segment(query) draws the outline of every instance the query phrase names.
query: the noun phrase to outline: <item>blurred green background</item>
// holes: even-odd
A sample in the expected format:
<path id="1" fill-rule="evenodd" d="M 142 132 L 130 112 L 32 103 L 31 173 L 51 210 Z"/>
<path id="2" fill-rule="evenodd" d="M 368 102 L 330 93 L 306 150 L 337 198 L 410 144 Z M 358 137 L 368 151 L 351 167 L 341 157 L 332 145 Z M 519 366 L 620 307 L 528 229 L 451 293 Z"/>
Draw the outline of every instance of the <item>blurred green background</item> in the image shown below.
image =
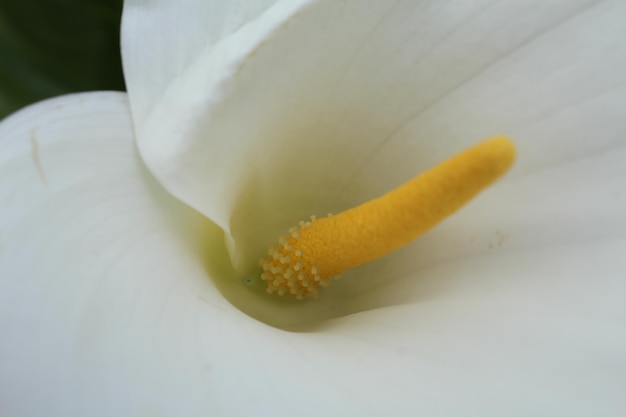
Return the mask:
<path id="1" fill-rule="evenodd" d="M 72 92 L 96 90 L 125 90 L 121 65 L 119 41 L 119 29 L 123 0 L 0 0 L 0 118 L 28 104 L 50 97 Z"/>

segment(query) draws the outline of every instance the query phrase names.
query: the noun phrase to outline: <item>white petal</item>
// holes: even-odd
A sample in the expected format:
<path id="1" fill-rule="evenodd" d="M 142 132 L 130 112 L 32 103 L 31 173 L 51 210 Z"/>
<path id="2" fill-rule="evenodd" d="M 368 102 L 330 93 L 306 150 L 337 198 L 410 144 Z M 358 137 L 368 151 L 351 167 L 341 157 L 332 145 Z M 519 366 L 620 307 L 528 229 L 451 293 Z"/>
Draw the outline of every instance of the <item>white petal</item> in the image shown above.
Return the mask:
<path id="1" fill-rule="evenodd" d="M 124 44 L 123 42 L 124 70 L 127 85 L 133 96 L 132 105 L 134 119 L 142 124 L 154 106 L 176 78 L 197 60 L 199 56 L 218 45 L 223 39 L 236 32 L 268 10 L 276 0 L 242 0 L 232 1 L 210 0 L 201 1 L 183 0 L 172 2 L 165 0 L 128 0 L 124 2 L 123 25 Z"/>
<path id="2" fill-rule="evenodd" d="M 137 129 L 143 158 L 167 189 L 227 229 L 238 244 L 234 262 L 240 270 L 250 270 L 272 239 L 304 217 L 338 211 L 380 194 L 475 141 L 499 132 L 512 135 L 520 147 L 520 160 L 512 179 L 546 167 L 622 145 L 626 77 L 626 6 L 623 2 L 586 0 L 475 2 L 406 1 L 354 1 L 278 2 L 235 31 L 220 31 L 220 41 L 199 42 L 198 25 L 184 26 L 168 21 L 161 12 L 144 9 L 141 17 L 160 30 L 133 27 L 135 8 L 127 9 L 123 45 L 134 45 L 145 39 L 177 38 L 176 49 L 166 43 L 158 59 L 151 54 L 155 48 L 125 48 L 131 101 L 140 103 Z M 159 96 L 142 96 L 151 86 L 141 83 L 131 61 L 142 62 L 143 68 L 158 67 L 168 59 L 176 70 L 159 80 Z M 517 224 L 532 222 L 533 210 L 517 210 L 508 216 Z M 538 194 L 556 194 L 546 184 Z M 520 183 L 499 184 L 499 191 Z M 188 35 L 192 40 L 188 47 L 183 41 Z M 212 40 L 219 36 L 206 29 Z"/>
<path id="3" fill-rule="evenodd" d="M 148 8 L 143 2 L 129 2 L 125 7 L 122 32 L 124 65 L 139 146 L 145 160 L 170 191 L 181 198 L 181 190 L 171 182 L 180 182 L 183 189 L 188 189 L 187 182 L 209 191 L 198 195 L 183 191 L 185 201 L 228 230 L 228 220 L 233 207 L 233 200 L 241 191 L 226 178 L 245 175 L 242 154 L 250 156 L 254 148 L 245 146 L 250 140 L 233 142 L 231 137 L 225 137 L 217 126 L 210 126 L 213 133 L 203 132 L 221 139 L 211 141 L 210 152 L 203 154 L 201 165 L 210 170 L 182 169 L 177 166 L 185 157 L 182 153 L 190 140 L 195 144 L 200 123 L 204 124 L 220 116 L 212 112 L 213 103 L 218 113 L 228 92 L 233 73 L 243 69 L 245 63 L 272 33 L 287 24 L 288 19 L 296 15 L 309 0 L 237 3 L 232 6 L 219 6 L 217 1 L 207 2 L 189 1 L 186 8 L 176 4 L 174 14 L 169 7 L 157 3 Z M 242 125 L 241 120 L 233 121 L 231 117 L 239 117 L 230 112 L 228 125 L 232 127 Z M 220 199 L 224 203 L 209 203 L 206 199 L 209 194 Z M 215 26 L 209 23 L 223 20 L 228 23 Z M 156 68 L 165 68 L 164 72 L 157 70 L 155 76 L 149 76 Z M 156 127 L 154 121 L 161 118 L 163 123 Z"/>
<path id="4" fill-rule="evenodd" d="M 272 346 L 280 360 L 250 374 L 272 387 L 283 387 L 293 404 L 308 401 L 300 392 L 314 392 L 324 405 L 341 405 L 356 415 L 396 414 L 485 415 L 620 415 L 625 406 L 621 389 L 626 376 L 624 327 L 625 225 L 624 114 L 626 70 L 624 3 L 607 1 L 413 2 L 354 2 L 317 2 L 254 47 L 237 76 L 230 77 L 226 63 L 216 87 L 201 78 L 219 58 L 199 57 L 197 66 L 180 72 L 139 131 L 143 153 L 160 179 L 174 193 L 213 218 L 251 248 L 241 247 L 244 259 L 267 244 L 253 238 L 275 234 L 302 216 L 338 210 L 384 191 L 470 143 L 494 133 L 510 133 L 520 145 L 520 162 L 511 176 L 430 235 L 382 261 L 347 275 L 329 291 L 336 315 L 382 307 L 314 327 L 318 334 L 284 334 L 284 344 L 300 355 L 299 361 L 280 347 Z M 243 310 L 272 322 L 279 312 L 234 288 L 230 296 Z M 246 330 L 241 333 L 261 347 L 268 339 Z"/>
<path id="5" fill-rule="evenodd" d="M 203 305 L 205 310 L 230 308 L 212 286 L 204 267 L 208 238 L 221 232 L 192 210 L 171 198 L 145 171 L 136 153 L 125 93 L 94 93 L 68 96 L 40 103 L 11 116 L 0 125 L 0 300 L 0 385 L 0 414 L 10 416 L 129 415 L 130 403 L 146 402 L 145 398 L 129 399 L 121 393 L 133 385 L 133 379 L 109 385 L 109 375 L 119 371 L 133 375 L 132 367 L 124 372 L 124 354 L 119 349 L 135 337 L 134 331 L 149 332 L 153 341 L 158 342 L 162 325 L 169 320 L 165 311 L 183 295 L 192 292 L 192 304 Z M 147 380 L 148 375 L 138 374 L 136 378 Z M 115 399 L 110 405 L 105 398 Z M 148 389 L 140 385 L 139 391 Z"/>
<path id="6" fill-rule="evenodd" d="M 467 260 L 424 270 L 409 300 L 396 298 L 407 305 L 371 311 L 316 325 L 299 333 L 284 332 L 261 324 L 242 315 L 218 295 L 208 277 L 228 274 L 228 262 L 216 262 L 215 254 L 224 256 L 219 229 L 166 195 L 143 170 L 135 154 L 124 96 L 115 92 L 71 96 L 42 103 L 10 117 L 0 125 L 0 177 L 0 228 L 3 245 L 0 262 L 0 412 L 10 416 L 135 416 L 154 415 L 178 417 L 213 415 L 244 416 L 394 415 L 567 416 L 620 416 L 624 408 L 623 386 L 626 343 L 623 302 L 626 241 L 616 239 L 600 244 L 562 246 L 542 255 L 542 249 Z M 601 274 L 590 280 L 599 265 L 606 265 Z"/>

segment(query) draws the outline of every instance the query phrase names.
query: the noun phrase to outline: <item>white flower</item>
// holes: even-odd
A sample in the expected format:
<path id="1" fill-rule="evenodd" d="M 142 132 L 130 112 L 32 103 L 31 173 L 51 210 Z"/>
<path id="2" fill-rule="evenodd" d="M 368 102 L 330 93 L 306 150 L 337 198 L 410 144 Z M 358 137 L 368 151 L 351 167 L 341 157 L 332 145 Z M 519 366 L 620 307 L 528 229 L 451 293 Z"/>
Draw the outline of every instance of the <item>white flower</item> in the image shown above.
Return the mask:
<path id="1" fill-rule="evenodd" d="M 620 416 L 624 408 L 626 247 L 626 3 L 619 1 L 343 1 L 127 1 L 122 44 L 135 136 L 124 93 L 93 93 L 69 96 L 36 104 L 0 124 L 0 412 L 8 416 L 207 416 L 446 415 Z M 515 170 L 503 181 L 423 238 L 382 260 L 350 272 L 314 302 L 285 302 L 258 293 L 242 279 L 276 236 L 305 216 L 344 209 L 385 191 L 470 144 L 495 133 L 506 133 L 515 139 L 521 156 Z M 142 158 L 160 183 L 153 179 L 134 150 L 136 136 Z"/>

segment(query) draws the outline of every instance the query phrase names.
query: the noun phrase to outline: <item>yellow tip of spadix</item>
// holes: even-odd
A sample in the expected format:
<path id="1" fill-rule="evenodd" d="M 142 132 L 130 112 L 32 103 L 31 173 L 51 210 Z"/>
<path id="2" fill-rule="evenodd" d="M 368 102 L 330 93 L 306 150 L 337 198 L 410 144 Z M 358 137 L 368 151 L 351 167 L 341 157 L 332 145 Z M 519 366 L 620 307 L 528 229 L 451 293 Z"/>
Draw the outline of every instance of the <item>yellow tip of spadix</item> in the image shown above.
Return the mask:
<path id="1" fill-rule="evenodd" d="M 300 299 L 306 296 L 317 296 L 319 285 L 326 286 L 331 278 L 348 269 L 379 258 L 419 237 L 462 206 L 506 172 L 514 162 L 516 152 L 513 142 L 505 137 L 499 136 L 482 142 L 423 173 L 397 188 L 382 196 L 333 216 L 300 223 L 300 228 L 291 228 L 289 237 L 282 238 L 280 246 L 269 249 L 268 258 L 261 261 L 263 272 L 261 278 L 268 284 L 267 293 L 291 294 Z"/>

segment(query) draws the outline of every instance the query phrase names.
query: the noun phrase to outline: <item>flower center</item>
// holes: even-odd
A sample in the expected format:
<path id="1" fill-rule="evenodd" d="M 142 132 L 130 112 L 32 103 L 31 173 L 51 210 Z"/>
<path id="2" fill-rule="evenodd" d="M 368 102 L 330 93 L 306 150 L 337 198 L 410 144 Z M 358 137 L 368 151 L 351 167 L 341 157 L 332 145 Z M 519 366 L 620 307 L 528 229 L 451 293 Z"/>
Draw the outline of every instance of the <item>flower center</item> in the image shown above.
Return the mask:
<path id="1" fill-rule="evenodd" d="M 300 221 L 300 227 L 290 229 L 290 235 L 280 239 L 280 244 L 269 249 L 268 258 L 260 261 L 263 271 L 261 277 L 267 284 L 267 293 L 290 294 L 299 299 L 318 296 L 320 286 L 327 286 L 330 280 L 346 270 L 379 258 L 419 237 L 461 207 L 508 170 L 515 159 L 515 147 L 509 138 L 499 136 L 482 142 L 423 173 L 384 195 L 336 215 L 318 219 L 313 216 L 309 222 Z"/>

